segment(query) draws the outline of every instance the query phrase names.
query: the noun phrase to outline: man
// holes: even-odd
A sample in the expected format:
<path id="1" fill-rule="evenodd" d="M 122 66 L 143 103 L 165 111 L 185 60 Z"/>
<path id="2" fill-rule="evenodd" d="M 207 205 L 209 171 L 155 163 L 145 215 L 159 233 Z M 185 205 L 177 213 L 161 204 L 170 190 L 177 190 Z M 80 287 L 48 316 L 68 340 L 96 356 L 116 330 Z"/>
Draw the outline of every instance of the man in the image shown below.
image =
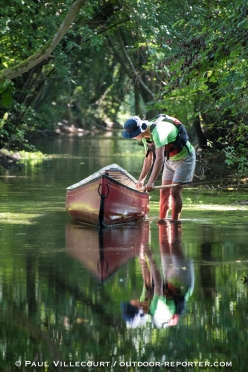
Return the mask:
<path id="1" fill-rule="evenodd" d="M 195 151 L 188 139 L 187 133 L 184 126 L 176 119 L 166 115 L 159 115 L 149 122 L 143 121 L 137 116 L 133 116 L 125 122 L 124 127 L 123 137 L 132 139 L 141 140 L 144 144 L 146 155 L 143 164 L 142 170 L 136 187 L 139 188 L 143 186 L 145 191 L 151 192 L 154 188 L 154 184 L 163 166 L 164 166 L 162 177 L 162 185 L 169 185 L 173 183 L 183 183 L 192 181 L 195 165 Z M 161 222 L 168 217 L 170 198 L 172 209 L 172 220 L 177 221 L 180 217 L 182 209 L 182 194 L 183 186 L 179 185 L 171 188 L 165 188 L 160 190 L 160 210 L 159 217 Z M 144 186 L 145 179 L 151 168 L 152 170 L 147 184 Z M 155 154 L 155 161 L 153 162 Z"/>

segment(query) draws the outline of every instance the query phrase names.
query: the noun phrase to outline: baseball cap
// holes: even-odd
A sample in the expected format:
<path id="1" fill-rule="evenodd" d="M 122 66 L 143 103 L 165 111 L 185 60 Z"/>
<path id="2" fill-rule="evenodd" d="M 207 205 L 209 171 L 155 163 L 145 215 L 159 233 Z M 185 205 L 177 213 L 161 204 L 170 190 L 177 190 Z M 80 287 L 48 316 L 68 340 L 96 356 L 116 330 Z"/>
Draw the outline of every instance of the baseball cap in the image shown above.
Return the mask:
<path id="1" fill-rule="evenodd" d="M 149 316 L 143 312 L 143 309 L 132 305 L 128 302 L 123 302 L 121 303 L 122 313 L 123 317 L 126 322 L 127 328 L 137 328 L 142 326 L 146 324 Z"/>
<path id="2" fill-rule="evenodd" d="M 134 116 L 130 118 L 124 123 L 124 132 L 122 133 L 122 137 L 127 138 L 133 138 L 137 136 L 142 132 L 141 127 L 142 123 L 141 119 L 137 116 Z"/>

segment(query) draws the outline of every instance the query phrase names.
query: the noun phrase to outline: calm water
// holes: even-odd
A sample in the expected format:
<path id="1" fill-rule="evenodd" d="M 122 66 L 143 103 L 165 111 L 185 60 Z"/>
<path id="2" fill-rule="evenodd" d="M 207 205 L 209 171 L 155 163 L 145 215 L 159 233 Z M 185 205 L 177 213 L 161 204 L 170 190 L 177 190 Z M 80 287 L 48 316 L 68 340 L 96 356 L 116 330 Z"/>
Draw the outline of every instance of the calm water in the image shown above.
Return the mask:
<path id="1" fill-rule="evenodd" d="M 150 219 L 144 224 L 109 228 L 102 231 L 93 228 L 76 225 L 65 212 L 65 189 L 108 164 L 116 163 L 138 177 L 142 162 L 142 149 L 133 141 L 128 142 L 119 138 L 90 136 L 80 138 L 64 137 L 37 142 L 37 149 L 54 156 L 44 161 L 30 162 L 20 171 L 0 171 L 0 248 L 1 259 L 0 268 L 0 371 L 161 371 L 203 371 L 214 370 L 247 371 L 247 355 L 248 285 L 244 276 L 248 276 L 247 245 L 248 232 L 245 222 L 231 224 L 205 220 L 202 212 L 192 220 L 185 215 L 181 225 L 167 224 L 160 226 L 156 225 L 158 194 L 153 193 Z M 134 313 L 134 306 L 142 305 L 138 313 Z"/>

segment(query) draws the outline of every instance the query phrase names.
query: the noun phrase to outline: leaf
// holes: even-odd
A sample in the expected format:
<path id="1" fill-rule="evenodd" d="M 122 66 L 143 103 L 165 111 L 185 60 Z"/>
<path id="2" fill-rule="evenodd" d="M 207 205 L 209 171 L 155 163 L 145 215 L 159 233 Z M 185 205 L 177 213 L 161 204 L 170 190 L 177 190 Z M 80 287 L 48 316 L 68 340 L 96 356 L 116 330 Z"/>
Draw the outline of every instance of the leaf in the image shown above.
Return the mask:
<path id="1" fill-rule="evenodd" d="M 209 81 L 214 83 L 218 81 L 217 80 L 216 77 L 212 75 Z"/>
<path id="2" fill-rule="evenodd" d="M 241 52 L 237 49 L 234 50 L 233 49 L 230 55 L 230 58 L 233 58 L 239 55 L 240 53 Z"/>
<path id="3" fill-rule="evenodd" d="M 5 108 L 11 107 L 10 106 L 12 102 L 14 87 L 12 83 L 10 83 L 7 87 L 7 88 L 2 94 L 1 101 L 1 105 Z"/>
<path id="4" fill-rule="evenodd" d="M 0 130 L 4 125 L 5 123 L 8 118 L 8 112 L 4 112 L 6 113 L 4 114 L 2 119 L 0 121 Z"/>

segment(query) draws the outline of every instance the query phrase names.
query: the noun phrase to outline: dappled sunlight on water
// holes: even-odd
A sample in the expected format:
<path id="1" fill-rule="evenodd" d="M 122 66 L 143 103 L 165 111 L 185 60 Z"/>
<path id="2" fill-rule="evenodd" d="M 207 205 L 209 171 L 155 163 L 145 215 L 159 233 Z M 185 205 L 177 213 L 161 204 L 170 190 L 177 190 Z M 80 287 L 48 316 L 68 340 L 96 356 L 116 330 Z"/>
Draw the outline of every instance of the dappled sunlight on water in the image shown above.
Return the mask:
<path id="1" fill-rule="evenodd" d="M 24 213 L 20 214 L 7 212 L 5 213 L 0 213 L 0 223 L 5 224 L 28 224 L 37 223 L 37 221 L 36 219 L 41 216 L 43 215 L 41 214 L 32 214 Z"/>

